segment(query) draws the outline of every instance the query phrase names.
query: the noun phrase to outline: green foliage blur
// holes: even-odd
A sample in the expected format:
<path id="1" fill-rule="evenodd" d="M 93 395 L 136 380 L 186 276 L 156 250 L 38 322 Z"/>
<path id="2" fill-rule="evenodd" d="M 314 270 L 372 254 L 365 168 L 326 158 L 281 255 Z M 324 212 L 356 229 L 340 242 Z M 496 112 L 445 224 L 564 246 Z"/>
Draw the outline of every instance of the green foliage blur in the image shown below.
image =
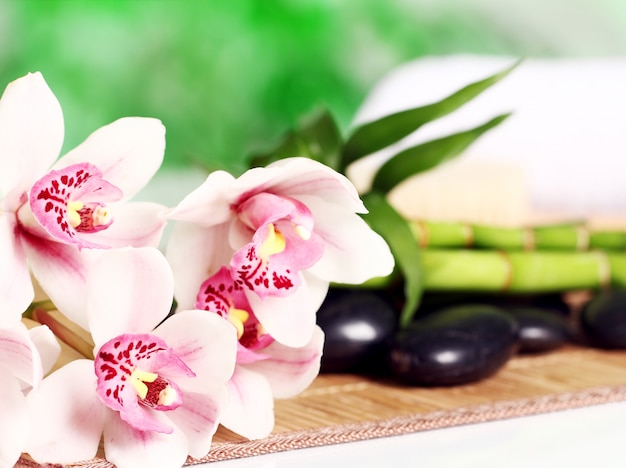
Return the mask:
<path id="1" fill-rule="evenodd" d="M 2 86 L 30 71 L 40 70 L 63 107 L 66 127 L 65 152 L 78 144 L 94 130 L 122 116 L 136 115 L 160 118 L 168 129 L 165 168 L 196 164 L 211 169 L 222 168 L 238 174 L 248 166 L 247 155 L 274 145 L 285 130 L 294 126 L 302 117 L 321 107 L 329 109 L 345 132 L 359 104 L 377 79 L 397 65 L 423 55 L 459 52 L 524 53 L 523 47 L 496 28 L 490 28 L 484 17 L 452 6 L 435 6 L 436 2 L 388 0 L 209 0 L 205 1 L 183 0 L 112 0 L 18 1 L 4 0 L 0 2 L 0 65 Z"/>

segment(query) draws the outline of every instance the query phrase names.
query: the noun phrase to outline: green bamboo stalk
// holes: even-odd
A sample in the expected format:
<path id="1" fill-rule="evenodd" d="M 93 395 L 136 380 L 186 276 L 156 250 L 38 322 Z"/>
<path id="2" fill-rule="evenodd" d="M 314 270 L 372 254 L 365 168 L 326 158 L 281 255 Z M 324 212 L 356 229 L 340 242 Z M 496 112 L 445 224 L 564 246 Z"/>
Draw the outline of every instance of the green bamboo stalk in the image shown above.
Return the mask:
<path id="1" fill-rule="evenodd" d="M 626 250 L 626 232 L 618 231 L 600 231 L 591 233 L 589 242 L 590 248 L 601 248 L 609 250 Z"/>
<path id="2" fill-rule="evenodd" d="M 557 292 L 580 289 L 596 289 L 610 287 L 626 287 L 626 255 L 619 253 L 608 253 L 604 251 L 571 252 L 557 251 L 505 251 L 465 249 L 425 249 L 421 251 L 423 268 L 423 285 L 425 291 L 457 291 L 515 293 L 536 293 Z"/>
<path id="3" fill-rule="evenodd" d="M 409 225 L 419 246 L 423 248 L 457 248 L 500 249 L 509 251 L 524 250 L 590 251 L 596 249 L 616 251 L 626 251 L 626 232 L 622 231 L 592 230 L 583 224 L 554 225 L 528 228 L 507 228 L 477 224 L 473 224 L 457 222 L 444 222 L 409 220 Z"/>

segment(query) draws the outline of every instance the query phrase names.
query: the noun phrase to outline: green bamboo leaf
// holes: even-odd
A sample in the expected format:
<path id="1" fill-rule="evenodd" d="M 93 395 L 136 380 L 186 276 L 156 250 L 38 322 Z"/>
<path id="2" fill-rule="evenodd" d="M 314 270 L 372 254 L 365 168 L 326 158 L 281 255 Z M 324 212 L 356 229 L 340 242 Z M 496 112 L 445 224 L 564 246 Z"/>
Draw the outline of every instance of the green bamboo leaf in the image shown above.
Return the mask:
<path id="1" fill-rule="evenodd" d="M 343 143 L 337 124 L 328 111 L 323 110 L 306 119 L 299 127 L 288 132 L 277 147 L 265 153 L 256 154 L 251 157 L 251 166 L 265 166 L 278 160 L 290 157 L 303 156 L 320 162 L 332 168 L 336 169 L 338 165 L 340 149 Z"/>
<path id="2" fill-rule="evenodd" d="M 408 224 L 396 210 L 390 205 L 381 193 L 371 192 L 362 197 L 369 212 L 364 217 L 366 222 L 387 241 L 404 280 L 405 302 L 400 317 L 400 326 L 405 326 L 410 323 L 420 302 L 422 294 L 422 272 L 420 252 Z"/>
<path id="3" fill-rule="evenodd" d="M 472 129 L 427 142 L 402 151 L 391 158 L 383 164 L 376 174 L 372 185 L 373 189 L 383 193 L 387 193 L 398 184 L 411 176 L 432 168 L 443 162 L 456 157 L 485 132 L 498 125 L 511 114 L 502 114 L 479 126 Z"/>
<path id="4" fill-rule="evenodd" d="M 432 104 L 403 111 L 389 115 L 375 121 L 364 124 L 356 128 L 345 144 L 342 154 L 341 169 L 342 173 L 348 165 L 361 157 L 371 154 L 392 144 L 412 133 L 425 124 L 452 112 L 471 100 L 509 74 L 521 62 L 519 61 L 502 71 L 482 80 L 470 84 L 440 101 Z"/>

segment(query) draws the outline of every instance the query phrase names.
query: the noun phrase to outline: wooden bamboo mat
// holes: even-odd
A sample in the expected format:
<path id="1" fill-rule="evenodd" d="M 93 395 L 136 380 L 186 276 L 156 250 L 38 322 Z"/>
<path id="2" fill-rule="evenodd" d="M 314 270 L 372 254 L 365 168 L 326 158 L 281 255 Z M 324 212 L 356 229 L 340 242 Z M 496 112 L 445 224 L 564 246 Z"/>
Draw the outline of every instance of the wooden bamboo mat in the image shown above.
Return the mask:
<path id="1" fill-rule="evenodd" d="M 245 457 L 287 450 L 383 437 L 474 423 L 550 412 L 617 401 L 626 401 L 626 351 L 606 351 L 571 346 L 548 354 L 516 357 L 494 376 L 477 383 L 461 386 L 438 388 L 422 388 L 402 386 L 394 382 L 351 375 L 322 375 L 305 391 L 297 397 L 275 402 L 276 424 L 273 433 L 265 439 L 250 442 L 223 428 L 218 429 L 210 454 L 202 459 L 188 459 L 189 465 L 213 461 Z M 73 467 L 111 468 L 111 464 L 101 459 L 69 465 Z M 32 468 L 39 466 L 25 459 L 15 466 Z"/>

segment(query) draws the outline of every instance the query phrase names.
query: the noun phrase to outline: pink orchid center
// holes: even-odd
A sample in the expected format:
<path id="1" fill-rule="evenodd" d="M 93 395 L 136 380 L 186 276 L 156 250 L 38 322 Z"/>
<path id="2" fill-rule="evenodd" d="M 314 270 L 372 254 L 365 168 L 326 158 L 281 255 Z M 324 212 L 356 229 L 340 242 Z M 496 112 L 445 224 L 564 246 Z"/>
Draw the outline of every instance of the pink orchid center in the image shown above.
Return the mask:
<path id="1" fill-rule="evenodd" d="M 299 272 L 311 267 L 322 257 L 324 250 L 324 241 L 314 230 L 314 221 L 312 213 L 303 203 L 291 198 L 269 193 L 258 193 L 238 205 L 238 214 L 241 221 L 253 231 L 252 241 L 234 253 L 230 264 L 235 280 L 243 287 L 254 292 L 261 298 L 272 296 L 285 296 L 291 294 L 301 283 Z"/>
<path id="2" fill-rule="evenodd" d="M 286 241 L 284 235 L 277 229 L 273 223 L 269 223 L 267 227 L 265 238 L 261 243 L 259 248 L 258 255 L 262 260 L 267 261 L 269 260 L 270 256 L 283 252 L 286 247 Z"/>
<path id="3" fill-rule="evenodd" d="M 96 232 L 107 228 L 113 221 L 111 210 L 107 206 L 100 203 L 96 203 L 86 204 L 81 201 L 72 201 L 67 203 L 67 216 L 70 226 L 79 232 Z"/>
<path id="4" fill-rule="evenodd" d="M 180 391 L 174 383 L 167 380 L 155 373 L 144 371 L 140 369 L 134 369 L 130 376 L 130 381 L 134 388 L 139 399 L 139 403 L 151 408 L 156 408 L 162 410 L 169 410 L 174 409 L 182 404 L 182 398 Z"/>
<path id="5" fill-rule="evenodd" d="M 183 394 L 172 378 L 178 376 L 191 377 L 196 376 L 161 338 L 150 334 L 125 334 L 108 341 L 99 350 L 94 363 L 97 380 L 97 393 L 102 402 L 110 408 L 120 413 L 121 418 L 138 430 L 170 433 L 171 429 L 145 411 L 141 411 L 141 407 L 162 411 L 174 410 L 183 404 Z"/>
<path id="6" fill-rule="evenodd" d="M 103 174 L 97 167 L 87 163 L 81 163 L 71 165 L 59 170 L 52 170 L 34 184 L 30 192 L 30 207 L 37 222 L 56 240 L 69 244 L 74 244 L 80 247 L 99 248 L 105 247 L 82 238 L 84 234 L 95 233 L 108 228 L 114 221 L 113 215 L 108 203 L 119 200 L 123 195 L 121 190 L 104 179 Z"/>
<path id="7" fill-rule="evenodd" d="M 274 340 L 264 329 L 252 311 L 244 292 L 240 285 L 234 281 L 228 267 L 222 267 L 218 272 L 203 282 L 196 299 L 196 308 L 219 314 L 236 327 L 240 345 L 250 350 L 259 350 L 271 344 Z"/>

